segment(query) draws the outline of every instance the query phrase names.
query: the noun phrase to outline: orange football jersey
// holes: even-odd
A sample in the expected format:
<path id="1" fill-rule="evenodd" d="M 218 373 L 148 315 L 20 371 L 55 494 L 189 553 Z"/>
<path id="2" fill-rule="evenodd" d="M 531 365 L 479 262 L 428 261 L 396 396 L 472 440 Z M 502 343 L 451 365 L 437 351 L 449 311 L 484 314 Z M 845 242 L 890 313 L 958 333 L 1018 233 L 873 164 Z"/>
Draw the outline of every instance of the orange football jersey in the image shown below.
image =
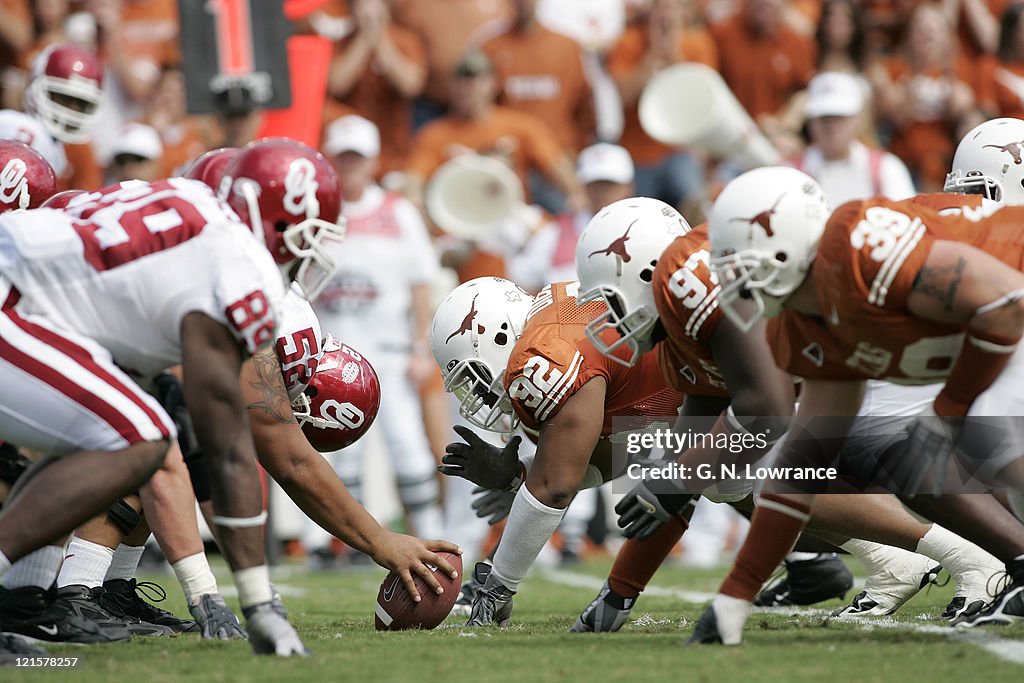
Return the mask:
<path id="1" fill-rule="evenodd" d="M 676 238 L 662 254 L 655 270 L 652 283 L 655 302 L 661 322 L 667 333 L 667 338 L 657 345 L 657 356 L 665 379 L 672 388 L 685 394 L 716 396 L 728 396 L 729 394 L 710 347 L 710 341 L 723 315 L 718 305 L 717 296 L 720 289 L 717 278 L 709 268 L 710 250 L 706 224 L 701 224 L 685 235 Z"/>
<path id="2" fill-rule="evenodd" d="M 816 318 L 787 312 L 769 323 L 769 338 L 779 367 L 801 377 L 823 379 L 880 379 L 907 384 L 925 384 L 943 381 L 951 370 L 963 342 L 963 326 L 930 321 L 914 316 L 907 308 L 907 298 L 935 240 L 953 240 L 973 245 L 1019 270 L 1024 266 L 1024 233 L 1019 229 L 1024 217 L 1024 207 L 1005 207 L 991 212 L 974 197 L 939 195 L 926 195 L 898 202 L 877 198 L 847 203 L 834 212 L 820 241 L 812 271 L 822 317 Z"/>
<path id="3" fill-rule="evenodd" d="M 605 311 L 603 302 L 575 303 L 579 285 L 575 282 L 550 284 L 539 293 L 527 319 L 522 335 L 513 349 L 504 377 L 505 386 L 517 414 L 524 426 L 538 431 L 542 423 L 557 414 L 568 398 L 594 377 L 602 376 L 606 379 L 605 414 L 602 437 L 612 434 L 612 417 L 625 417 L 675 415 L 683 400 L 683 394 L 667 388 L 654 354 L 645 354 L 637 365 L 631 368 L 619 364 L 598 352 L 588 340 L 584 331 L 587 324 Z"/>

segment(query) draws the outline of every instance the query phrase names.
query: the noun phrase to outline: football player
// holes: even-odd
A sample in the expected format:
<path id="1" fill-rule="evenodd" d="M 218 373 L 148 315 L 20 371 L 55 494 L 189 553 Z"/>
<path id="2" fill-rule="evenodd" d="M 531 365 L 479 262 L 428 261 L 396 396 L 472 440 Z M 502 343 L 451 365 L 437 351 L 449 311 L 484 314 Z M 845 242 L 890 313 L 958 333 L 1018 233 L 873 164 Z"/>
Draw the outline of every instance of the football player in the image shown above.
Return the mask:
<path id="1" fill-rule="evenodd" d="M 162 465 L 174 428 L 169 416 L 131 377 L 148 378 L 172 364 L 184 363 L 184 394 L 195 409 L 197 435 L 209 459 L 216 522 L 248 622 L 251 643 L 256 653 L 305 654 L 306 650 L 285 617 L 274 609 L 260 530 L 264 518 L 253 444 L 237 389 L 241 362 L 273 340 L 276 311 L 285 292 L 282 275 L 312 293 L 325 276 L 321 240 L 341 235 L 337 224 L 337 179 L 322 157 L 299 143 L 275 140 L 254 143 L 237 160 L 224 196 L 244 222 L 200 183 L 179 178 L 155 183 L 126 183 L 95 193 L 93 200 L 73 203 L 70 215 L 44 209 L 0 218 L 2 313 L 0 320 L 0 375 L 11 375 L 0 382 L 0 437 L 50 455 L 27 472 L 0 513 L 0 574 L 10 563 L 84 522 L 140 486 Z M 189 269 L 179 286 L 168 287 L 166 273 Z"/>
<path id="2" fill-rule="evenodd" d="M 762 168 L 742 175 L 727 186 L 714 205 L 710 216 L 711 264 L 720 281 L 719 306 L 740 329 L 752 330 L 762 318 L 774 318 L 767 334 L 779 367 L 805 378 L 794 433 L 809 429 L 811 416 L 845 416 L 849 424 L 860 408 L 867 379 L 944 384 L 934 399 L 910 425 L 908 438 L 897 448 L 887 450 L 879 463 L 899 488 L 910 493 L 942 491 L 936 483 L 945 471 L 942 456 L 953 451 L 959 429 L 955 419 L 973 415 L 1019 415 L 1023 402 L 1019 390 L 1021 364 L 1013 353 L 1024 328 L 1024 276 L 1019 271 L 1024 258 L 1015 234 L 1021 215 L 1017 208 L 1004 208 L 987 218 L 981 209 L 942 216 L 916 201 L 893 202 L 879 198 L 848 203 L 833 213 L 815 181 L 794 169 Z M 739 643 L 754 594 L 804 525 L 814 496 L 806 493 L 777 493 L 768 488 L 752 520 L 752 532 L 713 603 L 699 621 L 691 642 Z M 955 622 L 964 625 L 1011 621 L 1024 617 L 1024 548 L 1017 520 L 1001 505 L 987 505 L 983 530 L 964 515 L 947 515 L 936 505 L 927 516 L 974 540 L 1005 563 L 1011 582 L 985 610 Z M 1017 487 L 1021 481 L 1018 424 L 1002 424 L 1004 444 L 966 464 L 985 482 L 999 481 Z M 819 455 L 797 451 L 810 440 L 789 438 L 779 453 L 788 462 Z"/>
<path id="3" fill-rule="evenodd" d="M 510 619 L 514 594 L 536 557 L 559 524 L 576 491 L 598 485 L 611 476 L 610 449 L 614 416 L 675 414 L 683 395 L 664 388 L 654 356 L 633 370 L 605 358 L 587 342 L 583 327 L 603 311 L 602 304 L 576 304 L 577 283 L 555 283 L 543 289 L 535 299 L 511 282 L 497 278 L 479 278 L 460 285 L 441 302 L 431 327 L 431 346 L 447 387 L 460 400 L 460 413 L 474 425 L 493 431 L 509 430 L 518 422 L 538 440 L 537 452 L 523 485 L 519 486 L 489 576 L 475 597 L 468 625 L 505 624 Z M 675 229 L 680 235 L 690 227 L 675 213 Z"/>
<path id="4" fill-rule="evenodd" d="M 682 419 L 697 416 L 720 418 L 716 429 L 728 432 L 746 431 L 751 416 L 788 417 L 792 411 L 792 377 L 776 368 L 769 350 L 757 331 L 745 335 L 724 319 L 716 300 L 718 281 L 708 267 L 709 251 L 706 226 L 701 225 L 682 237 L 671 237 L 637 199 L 627 199 L 608 206 L 589 223 L 578 244 L 576 254 L 582 301 L 604 300 L 609 311 L 586 328 L 594 347 L 611 357 L 619 347 L 629 347 L 631 363 L 646 349 L 655 348 L 667 383 L 687 396 Z M 918 524 L 892 496 L 827 496 L 815 510 L 815 530 L 850 535 L 837 541 L 870 569 L 865 591 L 854 600 L 857 613 L 890 614 L 920 589 L 941 563 L 958 580 L 956 601 L 980 606 L 986 582 L 998 563 L 981 550 L 937 526 Z M 574 631 L 615 630 L 621 626 L 637 596 L 686 529 L 683 514 L 691 496 L 670 490 L 657 492 L 641 481 L 618 506 L 628 539 L 617 558 L 605 587 L 577 621 Z M 829 574 L 805 561 L 787 557 L 787 567 L 797 569 L 784 585 L 790 593 L 801 585 L 800 571 L 812 574 L 815 597 L 828 598 Z M 707 495 L 717 501 L 744 499 L 753 482 L 722 482 Z M 709 449 L 695 449 L 679 455 L 679 461 L 693 464 L 725 462 L 730 454 Z M 599 248 L 623 234 L 626 225 L 630 235 L 621 255 L 608 255 Z M 773 606 L 771 588 L 758 598 L 758 605 Z M 781 435 L 785 424 L 757 426 Z M 903 550 L 888 548 L 863 538 L 899 545 Z M 661 523 L 672 521 L 671 530 L 657 530 Z M 914 555 L 920 547 L 931 558 Z M 747 457 L 756 459 L 764 450 Z"/>
<path id="5" fill-rule="evenodd" d="M 351 404 L 338 393 L 342 385 L 350 395 L 358 376 L 374 374 L 371 366 L 347 346 L 323 342 L 318 320 L 298 285 L 293 284 L 282 306 L 280 323 L 273 348 L 259 353 L 243 365 L 241 385 L 260 462 L 305 513 L 331 533 L 371 556 L 380 565 L 399 573 L 414 600 L 420 599 L 411 575 L 420 575 L 433 590 L 441 589 L 428 565 L 438 566 L 455 576 L 452 566 L 434 553 L 441 551 L 459 552 L 454 544 L 441 541 L 422 541 L 381 528 L 354 500 L 299 429 L 289 404 L 300 405 L 297 416 L 314 442 L 339 449 L 359 438 L 372 421 L 379 403 L 379 388 Z M 58 579 L 59 586 L 102 585 L 105 592 L 94 591 L 90 614 L 102 621 L 104 608 L 115 621 L 126 616 L 184 631 L 188 628 L 136 596 L 132 577 L 148 531 L 145 519 L 133 533 L 134 543 L 126 538 L 128 530 L 114 523 L 116 516 L 106 515 L 95 520 L 96 526 L 84 533 L 79 531 Z M 188 509 L 171 515 L 181 488 L 166 486 L 146 509 L 161 522 L 161 529 L 153 528 L 184 590 L 193 614 L 200 623 L 204 637 L 227 637 L 241 634 L 218 593 L 195 529 L 191 488 L 185 475 Z M 176 423 L 196 495 L 206 513 L 210 496 L 204 458 L 191 436 L 190 419 L 180 398 L 180 386 L 172 376 L 161 377 L 161 395 Z M 184 175 L 217 187 L 227 162 L 239 154 L 238 149 L 223 149 L 205 153 L 189 166 Z M 153 633 L 144 625 L 129 625 L 133 633 Z M 96 554 L 97 558 L 82 566 L 79 555 Z M 197 550 L 172 554 L 172 550 L 199 545 Z M 311 402 L 303 392 L 312 384 L 315 395 Z M 356 376 L 331 380 L 343 370 Z M 166 539 L 175 543 L 168 550 Z"/>
<path id="6" fill-rule="evenodd" d="M 103 66 L 96 54 L 86 48 L 71 44 L 60 44 L 47 47 L 36 56 L 31 66 L 24 98 L 24 111 L 0 110 L 0 139 L 19 140 L 39 151 L 52 167 L 59 178 L 64 178 L 68 168 L 68 159 L 63 145 L 89 142 L 98 117 L 99 108 L 103 100 Z"/>

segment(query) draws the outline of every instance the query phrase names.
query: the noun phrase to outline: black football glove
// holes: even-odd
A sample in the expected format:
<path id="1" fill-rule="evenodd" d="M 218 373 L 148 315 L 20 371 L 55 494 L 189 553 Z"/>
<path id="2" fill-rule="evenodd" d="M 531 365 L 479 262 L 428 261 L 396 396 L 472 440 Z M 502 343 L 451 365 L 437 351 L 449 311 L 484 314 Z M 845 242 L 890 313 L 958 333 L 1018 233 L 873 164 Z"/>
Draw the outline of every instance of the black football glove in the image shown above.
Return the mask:
<path id="1" fill-rule="evenodd" d="M 471 505 L 478 518 L 487 518 L 488 525 L 495 525 L 509 515 L 515 498 L 517 494 L 513 492 L 485 489 L 481 487 L 475 487 L 472 492 L 474 496 Z"/>
<path id="2" fill-rule="evenodd" d="M 647 538 L 657 531 L 664 523 L 680 515 L 696 496 L 688 493 L 653 493 L 642 480 L 615 506 L 615 512 L 619 515 L 618 526 L 623 529 L 623 536 L 640 540 Z"/>
<path id="3" fill-rule="evenodd" d="M 506 491 L 517 489 L 522 482 L 523 468 L 519 460 L 518 453 L 521 436 L 514 436 L 502 449 L 484 441 L 471 430 L 461 425 L 453 428 L 466 442 L 451 442 L 446 448 L 446 452 L 438 469 L 442 474 L 462 477 L 482 488 Z"/>

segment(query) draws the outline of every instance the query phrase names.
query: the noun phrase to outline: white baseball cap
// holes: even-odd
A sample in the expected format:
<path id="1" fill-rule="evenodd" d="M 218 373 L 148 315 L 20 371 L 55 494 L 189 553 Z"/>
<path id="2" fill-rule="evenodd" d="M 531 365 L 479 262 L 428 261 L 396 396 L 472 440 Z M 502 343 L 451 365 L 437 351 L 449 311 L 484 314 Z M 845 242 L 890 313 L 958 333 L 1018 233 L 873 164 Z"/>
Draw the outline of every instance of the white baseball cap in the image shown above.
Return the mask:
<path id="1" fill-rule="evenodd" d="M 598 181 L 607 181 L 622 184 L 631 183 L 634 179 L 635 168 L 630 153 L 623 147 L 607 143 L 598 143 L 581 150 L 577 160 L 577 176 L 582 184 L 587 184 Z"/>
<path id="2" fill-rule="evenodd" d="M 808 86 L 808 97 L 805 109 L 806 117 L 810 119 L 828 116 L 855 116 L 860 113 L 864 105 L 864 94 L 862 86 L 854 76 L 841 72 L 822 72 L 813 77 Z"/>
<path id="3" fill-rule="evenodd" d="M 112 160 L 121 155 L 129 154 L 134 155 L 150 160 L 162 158 L 164 150 L 159 133 L 151 126 L 139 123 L 127 123 L 121 127 L 116 138 L 111 145 L 110 159 Z"/>
<path id="4" fill-rule="evenodd" d="M 357 115 L 347 115 L 333 121 L 328 127 L 324 149 L 325 154 L 329 156 L 335 156 L 345 152 L 355 152 L 367 158 L 377 158 L 380 153 L 380 134 L 376 125 L 367 119 Z"/>

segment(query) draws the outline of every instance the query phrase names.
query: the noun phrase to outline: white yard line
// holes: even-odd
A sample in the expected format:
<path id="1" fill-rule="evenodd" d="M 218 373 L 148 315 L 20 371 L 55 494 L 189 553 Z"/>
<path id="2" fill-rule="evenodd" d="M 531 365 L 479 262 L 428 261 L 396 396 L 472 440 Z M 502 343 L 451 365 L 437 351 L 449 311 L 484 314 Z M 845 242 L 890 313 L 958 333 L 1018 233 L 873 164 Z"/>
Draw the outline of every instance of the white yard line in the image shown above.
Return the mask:
<path id="1" fill-rule="evenodd" d="M 974 630 L 956 629 L 946 626 L 918 624 L 898 620 L 892 617 L 842 619 L 843 623 L 854 623 L 864 630 L 872 630 L 878 628 L 901 629 L 938 635 L 976 646 L 1005 661 L 1024 665 L 1024 641 L 1002 638 L 980 629 Z M 556 569 L 546 569 L 537 572 L 538 577 L 559 585 L 598 591 L 605 581 L 597 577 Z M 684 590 L 658 586 L 647 586 L 644 595 L 673 598 L 687 603 L 702 604 L 710 602 L 714 594 L 705 592 Z M 796 607 L 790 609 L 802 618 L 822 618 L 831 614 L 828 610 Z M 755 611 L 774 612 L 778 611 L 764 608 Z"/>

